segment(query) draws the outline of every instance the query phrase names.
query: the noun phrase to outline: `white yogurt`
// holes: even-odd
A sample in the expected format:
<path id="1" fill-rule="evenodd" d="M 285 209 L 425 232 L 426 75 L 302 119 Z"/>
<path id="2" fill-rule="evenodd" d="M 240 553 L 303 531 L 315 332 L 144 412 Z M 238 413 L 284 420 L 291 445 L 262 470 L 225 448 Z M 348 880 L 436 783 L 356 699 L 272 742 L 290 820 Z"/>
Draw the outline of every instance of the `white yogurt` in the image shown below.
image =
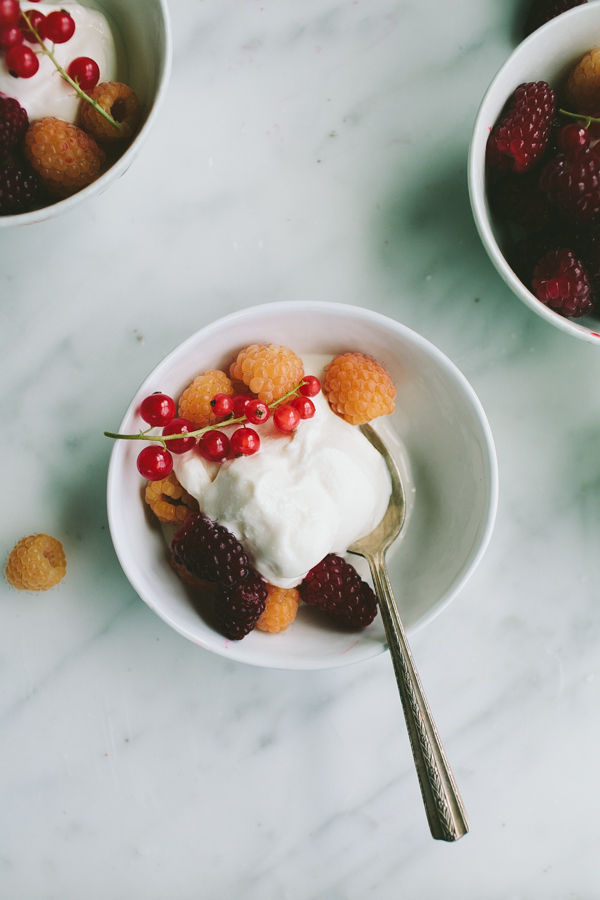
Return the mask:
<path id="1" fill-rule="evenodd" d="M 333 413 L 323 395 L 313 398 L 317 412 L 312 419 L 301 421 L 294 436 L 284 436 L 275 429 L 271 420 L 256 427 L 261 439 L 260 450 L 254 455 L 216 464 L 206 462 L 195 451 L 174 458 L 176 476 L 180 482 L 198 501 L 202 512 L 232 532 L 241 542 L 257 570 L 268 582 L 283 587 L 292 587 L 300 583 L 310 569 L 330 553 L 344 554 L 351 543 L 372 531 L 385 515 L 391 492 L 391 480 L 384 460 L 355 426 L 351 426 Z M 321 374 L 318 358 L 306 356 L 304 362 L 307 373 Z M 222 429 L 227 432 L 239 425 Z"/>
<path id="2" fill-rule="evenodd" d="M 31 121 L 53 115 L 72 123 L 76 122 L 80 101 L 73 89 L 62 77 L 50 59 L 38 51 L 39 71 L 31 78 L 14 78 L 8 71 L 4 54 L 0 55 L 0 93 L 17 99 L 27 112 Z M 53 11 L 64 9 L 73 17 L 76 26 L 74 35 L 68 42 L 54 45 L 54 53 L 58 62 L 65 70 L 76 57 L 86 56 L 95 60 L 100 70 L 100 82 L 116 80 L 117 64 L 115 42 L 106 18 L 99 12 L 89 9 L 68 0 L 61 4 L 37 3 L 24 1 L 20 4 L 23 11 L 37 9 L 45 15 Z M 45 45 L 52 49 L 52 43 L 46 40 Z M 35 52 L 37 45 L 27 43 Z"/>

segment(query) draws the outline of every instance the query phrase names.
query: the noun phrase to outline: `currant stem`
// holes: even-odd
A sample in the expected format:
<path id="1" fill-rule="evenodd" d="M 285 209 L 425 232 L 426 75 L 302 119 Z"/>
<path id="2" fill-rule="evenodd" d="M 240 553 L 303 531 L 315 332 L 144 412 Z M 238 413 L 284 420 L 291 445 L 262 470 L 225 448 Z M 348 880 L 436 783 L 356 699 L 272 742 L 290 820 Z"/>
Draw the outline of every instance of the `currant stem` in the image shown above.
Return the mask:
<path id="1" fill-rule="evenodd" d="M 104 436 L 117 440 L 141 440 L 161 443 L 166 450 L 166 441 L 190 437 L 198 438 L 207 432 L 213 430 L 217 430 L 227 425 L 247 423 L 249 421 L 245 415 L 241 417 L 226 419 L 221 422 L 206 426 L 197 430 L 169 435 L 150 435 L 149 430 L 145 432 L 141 431 L 137 434 L 133 435 L 114 433 L 105 431 Z M 274 409 L 287 399 L 295 394 L 306 381 L 301 381 L 280 398 L 267 406 L 270 410 Z"/>
<path id="2" fill-rule="evenodd" d="M 39 44 L 43 53 L 48 56 L 62 77 L 72 86 L 79 97 L 87 102 L 119 131 L 121 131 L 122 126 L 94 100 L 86 93 L 82 90 L 76 81 L 72 79 L 55 58 L 54 53 L 46 47 L 37 30 L 30 20 L 26 12 L 22 9 L 21 12 L 29 28 L 30 28 Z"/>
<path id="3" fill-rule="evenodd" d="M 579 114 L 573 113 L 559 108 L 559 113 L 566 116 L 571 117 L 576 119 L 585 120 L 585 124 L 584 126 L 587 130 L 592 122 L 596 123 L 600 123 L 600 118 L 591 117 L 583 114 Z"/>

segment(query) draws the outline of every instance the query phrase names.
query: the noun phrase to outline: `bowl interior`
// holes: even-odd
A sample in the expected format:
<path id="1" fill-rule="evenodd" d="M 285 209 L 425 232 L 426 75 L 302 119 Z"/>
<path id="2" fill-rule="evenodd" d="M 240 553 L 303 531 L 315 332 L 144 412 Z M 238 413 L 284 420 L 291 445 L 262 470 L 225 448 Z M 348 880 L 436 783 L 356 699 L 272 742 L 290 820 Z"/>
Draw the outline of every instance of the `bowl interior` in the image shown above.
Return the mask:
<path id="1" fill-rule="evenodd" d="M 600 342 L 600 318 L 596 315 L 584 317 L 576 321 L 565 318 L 541 303 L 519 280 L 505 259 L 503 252 L 503 229 L 490 212 L 485 187 L 485 154 L 488 135 L 498 119 L 507 100 L 518 86 L 525 82 L 545 80 L 561 94 L 569 73 L 585 54 L 600 45 L 600 3 L 592 3 L 576 7 L 554 19 L 535 32 L 519 45 L 496 75 L 483 99 L 475 123 L 469 155 L 469 189 L 474 218 L 482 241 L 497 270 L 514 293 L 537 314 L 562 330 L 594 344 Z"/>
<path id="2" fill-rule="evenodd" d="M 495 513 L 497 487 L 495 455 L 489 427 L 475 394 L 458 370 L 428 342 L 400 324 L 370 311 L 333 304 L 311 303 L 281 303 L 244 310 L 219 321 L 192 336 L 157 366 L 135 395 L 121 426 L 121 432 L 136 433 L 141 425 L 137 412 L 144 396 L 158 389 L 177 397 L 198 372 L 214 367 L 226 367 L 239 350 L 251 343 L 281 343 L 301 353 L 338 353 L 355 349 L 372 355 L 387 368 L 398 390 L 395 412 L 390 422 L 409 454 L 413 483 L 405 486 L 415 494 L 413 511 L 404 536 L 389 557 L 390 572 L 404 623 L 411 629 L 426 622 L 454 596 L 477 563 L 489 539 Z M 284 633 L 275 636 L 255 631 L 239 642 L 229 641 L 216 632 L 194 603 L 192 594 L 172 571 L 161 529 L 150 521 L 142 497 L 144 484 L 134 464 L 141 445 L 117 440 L 113 449 L 108 480 L 109 521 L 114 545 L 125 572 L 134 588 L 155 612 L 186 637 L 215 652 L 255 665 L 295 669 L 312 669 L 339 666 L 375 655 L 386 649 L 380 616 L 362 633 L 337 629 L 309 608 L 303 606 L 295 623 Z"/>
<path id="3" fill-rule="evenodd" d="M 141 149 L 160 106 L 167 87 L 171 64 L 171 35 L 166 0 L 79 0 L 83 5 L 103 11 L 113 28 L 118 54 L 119 67 L 118 78 L 129 85 L 139 97 L 142 107 L 142 121 L 134 140 L 122 156 L 95 182 L 72 196 L 44 208 L 13 216 L 0 216 L 0 227 L 10 227 L 38 223 L 62 214 L 81 202 L 103 192 L 127 170 Z"/>

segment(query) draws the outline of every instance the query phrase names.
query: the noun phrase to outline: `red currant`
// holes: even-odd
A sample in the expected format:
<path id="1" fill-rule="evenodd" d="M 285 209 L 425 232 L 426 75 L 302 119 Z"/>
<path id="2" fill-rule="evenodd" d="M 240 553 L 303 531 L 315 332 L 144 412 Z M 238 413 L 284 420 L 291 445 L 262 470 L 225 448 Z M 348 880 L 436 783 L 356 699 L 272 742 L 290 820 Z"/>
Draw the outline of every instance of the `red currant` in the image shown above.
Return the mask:
<path id="1" fill-rule="evenodd" d="M 25 78 L 29 78 L 36 74 L 39 68 L 39 61 L 32 49 L 22 44 L 15 44 L 6 54 L 5 59 L 7 67 L 10 73 L 18 77 Z"/>
<path id="2" fill-rule="evenodd" d="M 11 26 L 11 27 L 0 30 L 0 51 L 6 51 L 23 41 L 23 36 L 21 30 L 15 25 Z"/>
<path id="3" fill-rule="evenodd" d="M 190 421 L 182 418 L 174 418 L 162 431 L 162 435 L 185 434 L 196 430 L 196 426 Z M 174 453 L 179 454 L 184 453 L 192 449 L 196 443 L 196 437 L 187 437 L 168 441 L 169 450 Z"/>
<path id="4" fill-rule="evenodd" d="M 223 393 L 217 393 L 210 402 L 210 404 L 213 409 L 215 415 L 220 418 L 230 415 L 234 409 L 234 401 L 231 396 Z"/>
<path id="5" fill-rule="evenodd" d="M 47 39 L 55 43 L 64 43 L 71 39 L 75 31 L 75 21 L 69 13 L 63 10 L 58 10 L 49 13 L 46 18 L 45 29 L 45 35 Z"/>
<path id="6" fill-rule="evenodd" d="M 294 431 L 297 427 L 300 421 L 300 415 L 297 409 L 290 404 L 285 404 L 276 409 L 273 416 L 274 424 L 279 431 L 286 434 Z"/>
<path id="7" fill-rule="evenodd" d="M 200 439 L 198 443 L 198 451 L 203 458 L 209 461 L 221 462 L 228 457 L 230 450 L 230 441 L 226 434 L 217 430 L 213 430 L 205 433 Z"/>
<path id="8" fill-rule="evenodd" d="M 312 418 L 315 414 L 315 406 L 311 399 L 303 396 L 304 397 L 299 397 L 292 400 L 291 405 L 298 411 L 300 418 L 304 420 Z"/>
<path id="9" fill-rule="evenodd" d="M 41 40 L 45 39 L 45 30 L 46 16 L 37 10 L 29 10 L 27 13 L 29 24 L 21 14 L 18 24 L 24 39 L 31 43 L 39 43 L 31 27 L 35 28 Z"/>
<path id="10" fill-rule="evenodd" d="M 79 86 L 83 91 L 88 91 L 95 87 L 98 83 L 100 78 L 100 70 L 98 64 L 92 59 L 88 57 L 77 57 L 68 65 L 67 73 Z"/>
<path id="11" fill-rule="evenodd" d="M 270 412 L 269 408 L 266 403 L 257 399 L 248 400 L 245 410 L 245 414 L 249 422 L 253 424 L 259 424 L 266 421 L 269 418 Z"/>
<path id="12" fill-rule="evenodd" d="M 156 392 L 142 400 L 140 411 L 141 417 L 149 424 L 156 427 L 168 425 L 174 418 L 176 414 L 176 405 L 173 399 L 164 393 Z"/>
<path id="13" fill-rule="evenodd" d="M 18 0 L 0 0 L 0 29 L 4 30 L 14 25 L 18 22 L 20 14 L 20 8 Z"/>
<path id="14" fill-rule="evenodd" d="M 247 405 L 250 401 L 250 399 L 247 395 L 239 394 L 233 397 L 233 409 L 234 417 L 237 418 L 241 417 L 245 415 L 245 410 Z"/>
<path id="15" fill-rule="evenodd" d="M 590 134 L 588 129 L 575 123 L 572 123 L 565 126 L 559 131 L 557 139 L 558 144 L 561 149 L 566 152 L 589 146 L 590 140 Z"/>
<path id="16" fill-rule="evenodd" d="M 148 480 L 153 481 L 159 480 L 166 477 L 171 473 L 173 466 L 173 459 L 169 451 L 158 445 L 152 445 L 144 448 L 138 456 L 137 463 L 138 470 L 142 476 Z"/>
<path id="17" fill-rule="evenodd" d="M 260 438 L 255 430 L 243 426 L 232 433 L 230 443 L 231 449 L 235 456 L 248 456 L 252 455 L 258 451 L 260 446 Z"/>
<path id="18" fill-rule="evenodd" d="M 321 389 L 321 383 L 317 377 L 309 375 L 305 375 L 302 379 L 304 383 L 300 386 L 299 391 L 303 396 L 310 397 L 317 395 Z"/>

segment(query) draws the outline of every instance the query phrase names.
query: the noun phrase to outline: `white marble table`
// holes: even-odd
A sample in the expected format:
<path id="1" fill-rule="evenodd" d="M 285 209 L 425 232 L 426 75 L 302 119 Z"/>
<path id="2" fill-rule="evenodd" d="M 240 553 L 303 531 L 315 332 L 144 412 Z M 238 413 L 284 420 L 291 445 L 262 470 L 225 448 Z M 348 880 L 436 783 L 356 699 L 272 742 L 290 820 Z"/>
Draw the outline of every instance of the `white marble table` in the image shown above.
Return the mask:
<path id="1" fill-rule="evenodd" d="M 90 204 L 46 224 L 0 233 L 0 327 L 2 379 L 2 553 L 23 535 L 46 530 L 64 541 L 70 569 L 60 589 L 38 597 L 0 587 L 1 770 L 0 896 L 9 900 L 383 900 L 488 900 L 593 900 L 597 898 L 598 782 L 600 675 L 600 355 L 596 348 L 560 333 L 527 310 L 498 279 L 476 235 L 467 198 L 465 167 L 471 126 L 485 86 L 513 47 L 517 0 L 420 0 L 172 0 L 174 67 L 167 102 L 143 153 L 123 179 Z M 101 431 L 116 426 L 137 385 L 168 350 L 216 316 L 258 303 L 305 298 L 360 304 L 396 318 L 437 344 L 467 375 L 487 410 L 500 457 L 501 495 L 495 536 L 479 569 L 452 605 L 413 638 L 413 650 L 471 820 L 472 832 L 453 846 L 429 837 L 388 654 L 357 666 L 322 672 L 276 672 L 238 665 L 187 643 L 149 610 L 126 581 L 110 543 L 104 497 L 110 444 Z"/>

